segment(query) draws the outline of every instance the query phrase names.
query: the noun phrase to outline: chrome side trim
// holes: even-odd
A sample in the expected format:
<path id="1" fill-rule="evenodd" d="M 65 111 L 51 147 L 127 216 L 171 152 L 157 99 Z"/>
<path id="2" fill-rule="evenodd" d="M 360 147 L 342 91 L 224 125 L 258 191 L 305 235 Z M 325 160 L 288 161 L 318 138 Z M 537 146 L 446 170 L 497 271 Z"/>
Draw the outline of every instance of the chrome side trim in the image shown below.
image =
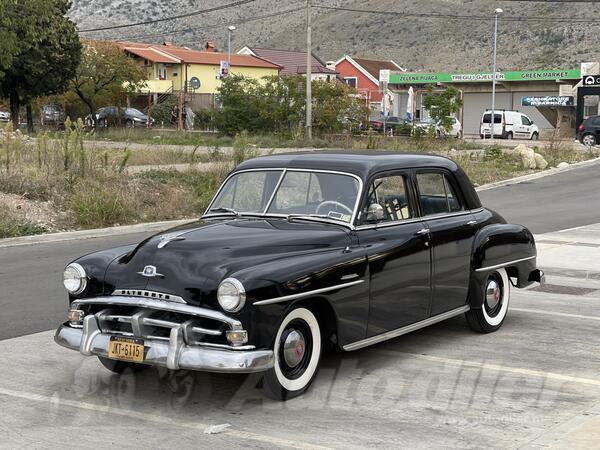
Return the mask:
<path id="1" fill-rule="evenodd" d="M 79 299 L 75 300 L 72 304 L 74 309 L 79 305 L 112 305 L 131 306 L 187 314 L 212 319 L 226 323 L 232 330 L 242 329 L 241 322 L 217 311 L 204 308 L 181 304 L 163 300 L 144 298 L 140 298 L 121 296 L 106 296 L 93 298 Z"/>
<path id="2" fill-rule="evenodd" d="M 504 267 L 521 262 L 533 259 L 537 258 L 536 257 L 536 255 L 533 256 L 519 259 L 499 264 L 491 266 L 484 267 L 474 270 L 477 272 L 481 272 L 486 271 L 493 270 Z"/>
<path id="3" fill-rule="evenodd" d="M 271 299 L 263 300 L 254 303 L 255 306 L 284 302 L 301 298 L 309 297 L 310 296 L 345 288 L 360 284 L 365 282 L 365 280 L 359 280 L 350 282 L 325 288 L 318 289 L 301 293 L 284 296 Z"/>
<path id="4" fill-rule="evenodd" d="M 117 289 L 110 295 L 117 296 L 125 296 L 132 297 L 149 298 L 161 300 L 165 300 L 178 303 L 187 304 L 187 303 L 182 297 L 170 294 L 163 293 L 159 292 L 146 290 L 128 289 Z"/>
<path id="5" fill-rule="evenodd" d="M 403 335 L 451 318 L 469 311 L 469 305 L 466 305 L 447 312 L 434 316 L 419 322 L 374 336 L 343 346 L 344 351 L 352 351 Z"/>

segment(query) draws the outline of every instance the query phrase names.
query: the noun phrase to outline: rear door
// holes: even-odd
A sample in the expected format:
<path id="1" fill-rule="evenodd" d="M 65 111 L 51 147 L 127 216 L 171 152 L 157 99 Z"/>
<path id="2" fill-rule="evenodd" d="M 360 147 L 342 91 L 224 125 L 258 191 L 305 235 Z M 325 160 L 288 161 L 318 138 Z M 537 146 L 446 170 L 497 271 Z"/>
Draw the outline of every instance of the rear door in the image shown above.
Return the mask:
<path id="1" fill-rule="evenodd" d="M 466 304 L 470 276 L 472 247 L 476 230 L 476 221 L 469 211 L 465 209 L 463 197 L 454 178 L 450 172 L 440 169 L 423 169 L 417 171 L 416 176 L 420 209 L 424 222 L 429 230 L 432 253 L 432 301 L 429 315 L 433 316 L 457 308 Z"/>

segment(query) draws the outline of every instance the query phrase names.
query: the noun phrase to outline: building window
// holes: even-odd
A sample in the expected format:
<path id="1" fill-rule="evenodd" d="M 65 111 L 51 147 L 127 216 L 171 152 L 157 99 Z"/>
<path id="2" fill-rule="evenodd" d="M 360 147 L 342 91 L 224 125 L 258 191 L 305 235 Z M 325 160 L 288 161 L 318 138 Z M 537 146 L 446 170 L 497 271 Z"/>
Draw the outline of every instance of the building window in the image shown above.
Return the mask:
<path id="1" fill-rule="evenodd" d="M 344 82 L 348 85 L 353 88 L 356 88 L 357 86 L 357 77 L 345 77 L 344 80 Z"/>

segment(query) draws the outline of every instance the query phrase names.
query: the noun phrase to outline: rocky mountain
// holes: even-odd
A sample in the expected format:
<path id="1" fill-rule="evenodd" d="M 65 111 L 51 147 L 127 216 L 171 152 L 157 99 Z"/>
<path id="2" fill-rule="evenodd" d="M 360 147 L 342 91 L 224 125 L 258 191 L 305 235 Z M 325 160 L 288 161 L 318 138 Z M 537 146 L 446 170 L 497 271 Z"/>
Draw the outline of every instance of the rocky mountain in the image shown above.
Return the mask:
<path id="1" fill-rule="evenodd" d="M 517 2 L 512 1 L 464 0 L 313 0 L 313 49 L 323 60 L 337 60 L 345 54 L 366 57 L 393 59 L 403 67 L 418 71 L 486 70 L 490 69 L 493 31 L 493 10 L 500 5 L 504 10 L 499 23 L 498 54 L 499 70 L 549 68 L 577 68 L 582 61 L 598 61 L 600 57 L 595 47 L 600 29 L 600 20 L 588 20 L 600 15 L 590 4 Z M 81 34 L 87 37 L 157 42 L 168 41 L 201 49 L 207 41 L 214 41 L 221 50 L 227 51 L 227 26 L 234 23 L 237 28 L 232 36 L 232 49 L 237 50 L 245 45 L 294 49 L 304 49 L 306 40 L 304 0 L 258 0 L 235 7 L 176 20 L 131 28 Z M 231 3 L 237 0 L 74 0 L 70 15 L 78 24 L 81 30 L 148 20 L 193 12 Z M 381 15 L 357 11 L 326 9 L 320 6 L 340 7 L 357 10 L 382 11 Z M 559 21 L 547 19 L 559 17 Z"/>

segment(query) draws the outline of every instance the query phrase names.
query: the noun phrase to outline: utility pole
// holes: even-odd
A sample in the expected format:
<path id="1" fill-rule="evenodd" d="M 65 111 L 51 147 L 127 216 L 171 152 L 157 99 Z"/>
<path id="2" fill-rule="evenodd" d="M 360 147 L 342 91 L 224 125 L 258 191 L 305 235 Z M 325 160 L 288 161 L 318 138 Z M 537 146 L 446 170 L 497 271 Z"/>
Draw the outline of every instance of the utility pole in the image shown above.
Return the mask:
<path id="1" fill-rule="evenodd" d="M 493 54 L 493 62 L 492 85 L 492 107 L 490 121 L 490 138 L 493 139 L 494 137 L 495 121 L 495 105 L 496 83 L 497 59 L 497 45 L 498 23 L 498 15 L 504 11 L 500 8 L 495 9 L 494 26 L 494 31 Z"/>
<path id="2" fill-rule="evenodd" d="M 306 137 L 308 141 L 312 141 L 312 84 L 311 86 L 312 78 L 312 64 L 311 19 L 311 7 L 310 0 L 307 0 L 306 4 L 307 20 L 307 57 L 306 80 Z"/>

